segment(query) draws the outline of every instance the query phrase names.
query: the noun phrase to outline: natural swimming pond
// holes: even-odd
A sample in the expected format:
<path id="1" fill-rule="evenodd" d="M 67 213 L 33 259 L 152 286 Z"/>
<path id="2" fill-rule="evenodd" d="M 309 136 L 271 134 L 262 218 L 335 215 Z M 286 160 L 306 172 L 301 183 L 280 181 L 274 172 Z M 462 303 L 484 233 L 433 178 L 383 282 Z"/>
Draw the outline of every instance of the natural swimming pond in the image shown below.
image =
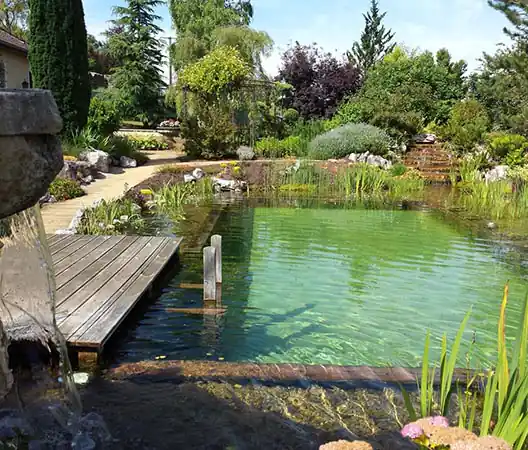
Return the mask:
<path id="1" fill-rule="evenodd" d="M 528 255 L 508 242 L 494 238 L 493 233 L 479 235 L 448 221 L 439 213 L 431 210 L 373 209 L 326 203 L 271 206 L 256 202 L 240 201 L 224 207 L 212 232 L 223 236 L 224 279 L 222 301 L 227 310 L 222 316 L 194 316 L 172 312 L 169 308 L 202 307 L 202 291 L 184 286 L 190 283 L 201 283 L 201 252 L 188 251 L 181 254 L 182 268 L 147 311 L 118 351 L 120 361 L 137 361 L 162 356 L 172 359 L 202 359 L 256 362 L 388 366 L 419 366 L 426 332 L 430 328 L 437 355 L 442 332 L 453 338 L 466 312 L 472 309 L 463 352 L 471 351 L 476 360 L 484 361 L 493 355 L 496 345 L 497 321 L 504 283 L 510 282 L 508 313 L 509 332 L 512 337 L 520 318 L 521 303 L 528 287 Z"/>

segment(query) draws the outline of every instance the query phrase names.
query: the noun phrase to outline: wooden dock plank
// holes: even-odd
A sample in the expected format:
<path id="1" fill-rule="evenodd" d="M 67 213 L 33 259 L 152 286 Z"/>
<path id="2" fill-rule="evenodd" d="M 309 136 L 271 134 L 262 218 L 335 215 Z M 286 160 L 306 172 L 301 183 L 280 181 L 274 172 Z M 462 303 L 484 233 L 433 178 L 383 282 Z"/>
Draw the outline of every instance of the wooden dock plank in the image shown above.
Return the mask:
<path id="1" fill-rule="evenodd" d="M 69 246 L 73 244 L 79 239 L 80 239 L 81 235 L 69 235 L 51 244 L 50 249 L 52 256 L 58 252 Z"/>
<path id="2" fill-rule="evenodd" d="M 99 351 L 116 330 L 179 248 L 182 239 L 144 236 L 103 236 L 57 235 L 48 237 L 56 275 L 57 297 L 56 318 L 58 326 L 71 348 L 90 348 Z"/>
<path id="3" fill-rule="evenodd" d="M 90 280 L 82 285 L 72 294 L 66 297 L 61 294 L 61 290 L 58 291 L 57 323 L 59 327 L 64 320 L 81 306 L 95 293 L 102 289 L 105 285 L 130 259 L 135 257 L 150 240 L 150 238 L 146 241 L 141 238 L 137 238 L 132 245 L 128 246 L 123 252 L 116 257 L 112 254 L 108 254 L 102 257 L 98 262 L 106 258 L 111 260 L 106 263 L 103 268 L 96 271 L 94 269 L 95 263 L 91 266 L 80 275 L 84 275 L 87 271 L 91 273 Z"/>
<path id="4" fill-rule="evenodd" d="M 57 290 L 57 305 L 59 305 L 85 285 L 118 256 L 137 241 L 138 236 L 127 236 L 114 247 L 113 252 L 108 252 L 98 258 L 92 254 L 88 255 L 88 259 L 81 264 L 88 264 L 83 270 L 73 277 L 69 278 L 72 274 L 71 272 L 61 274 L 56 280 Z"/>
<path id="5" fill-rule="evenodd" d="M 182 239 L 172 239 L 168 238 L 164 244 L 159 250 L 148 262 L 140 272 L 139 276 L 135 277 L 106 310 L 100 312 L 97 322 L 90 324 L 91 326 L 80 329 L 70 338 L 72 342 L 78 341 L 81 346 L 91 342 L 102 342 L 103 345 L 118 327 L 147 289 L 159 274 L 166 266 L 171 257 L 178 249 L 181 243 Z"/>
<path id="6" fill-rule="evenodd" d="M 135 256 L 125 261 L 123 265 L 115 270 L 109 266 L 107 270 L 112 272 L 103 287 L 87 298 L 84 303 L 66 318 L 58 324 L 64 336 L 69 336 L 74 332 L 87 320 L 93 316 L 108 303 L 112 302 L 112 298 L 118 294 L 125 284 L 131 279 L 137 278 L 137 273 L 149 258 L 157 253 L 158 249 L 165 243 L 161 239 L 145 244 Z M 104 328 L 104 332 L 108 331 Z"/>
<path id="7" fill-rule="evenodd" d="M 53 260 L 55 264 L 57 264 L 69 256 L 78 254 L 83 251 L 83 247 L 87 245 L 90 242 L 94 240 L 95 236 L 83 236 L 77 240 L 72 244 L 61 250 L 57 252 L 53 255 Z"/>
<path id="8" fill-rule="evenodd" d="M 93 240 L 90 247 L 85 246 L 82 253 L 72 255 L 65 259 L 54 265 L 55 269 L 56 283 L 58 287 L 63 285 L 88 267 L 109 251 L 117 251 L 116 246 L 123 240 L 124 236 L 119 236 L 118 239 L 108 236 L 102 236 Z"/>

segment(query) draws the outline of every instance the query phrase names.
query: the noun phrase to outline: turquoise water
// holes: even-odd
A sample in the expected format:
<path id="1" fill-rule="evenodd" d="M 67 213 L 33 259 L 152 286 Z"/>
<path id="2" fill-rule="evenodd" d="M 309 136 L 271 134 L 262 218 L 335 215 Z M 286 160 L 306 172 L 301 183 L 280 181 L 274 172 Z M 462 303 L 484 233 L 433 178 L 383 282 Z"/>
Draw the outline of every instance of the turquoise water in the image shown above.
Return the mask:
<path id="1" fill-rule="evenodd" d="M 222 235 L 224 244 L 224 272 L 223 303 L 227 308 L 226 315 L 215 317 L 192 316 L 168 312 L 167 308 L 197 307 L 201 306 L 201 291 L 194 289 L 181 289 L 180 283 L 200 283 L 200 254 L 182 254 L 183 268 L 143 317 L 130 338 L 121 348 L 121 358 L 129 360 L 148 359 L 161 354 L 174 359 L 194 358 L 277 363 L 419 366 L 426 329 L 432 330 L 433 344 L 437 355 L 443 331 L 452 339 L 466 311 L 473 309 L 465 340 L 464 353 L 471 349 L 474 366 L 493 358 L 499 308 L 504 284 L 509 280 L 511 292 L 508 313 L 510 336 L 520 319 L 521 302 L 528 288 L 527 257 L 507 243 L 472 235 L 450 224 L 433 211 L 377 210 L 324 206 L 319 208 L 251 207 L 243 203 L 226 208 L 213 231 Z"/>

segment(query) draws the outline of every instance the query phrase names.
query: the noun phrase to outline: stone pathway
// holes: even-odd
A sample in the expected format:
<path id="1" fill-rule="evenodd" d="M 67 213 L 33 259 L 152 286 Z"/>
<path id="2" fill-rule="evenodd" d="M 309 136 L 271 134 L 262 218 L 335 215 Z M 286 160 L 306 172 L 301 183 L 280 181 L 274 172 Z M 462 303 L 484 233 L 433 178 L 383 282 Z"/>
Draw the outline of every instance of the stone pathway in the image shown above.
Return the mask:
<path id="1" fill-rule="evenodd" d="M 91 206 L 93 202 L 99 199 L 103 199 L 108 200 L 119 197 L 125 192 L 126 186 L 133 187 L 153 175 L 161 165 L 178 163 L 182 153 L 178 153 L 173 151 L 159 151 L 157 152 L 146 152 L 151 160 L 145 165 L 138 168 L 122 169 L 122 173 L 106 174 L 104 179 L 99 179 L 84 188 L 87 193 L 85 196 L 53 204 L 47 204 L 43 206 L 42 211 L 43 220 L 46 233 L 53 234 L 58 230 L 67 228 L 76 212 L 81 208 Z"/>

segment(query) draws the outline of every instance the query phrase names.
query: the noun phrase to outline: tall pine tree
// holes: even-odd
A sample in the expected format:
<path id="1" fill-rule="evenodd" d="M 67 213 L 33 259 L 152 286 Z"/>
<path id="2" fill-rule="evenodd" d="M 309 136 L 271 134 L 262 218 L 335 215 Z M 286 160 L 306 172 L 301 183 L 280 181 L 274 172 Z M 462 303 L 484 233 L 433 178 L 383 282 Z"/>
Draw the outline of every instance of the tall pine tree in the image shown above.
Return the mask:
<path id="1" fill-rule="evenodd" d="M 393 41 L 395 35 L 390 28 L 388 31 L 382 23 L 387 13 L 380 13 L 378 0 L 371 0 L 371 6 L 369 11 L 364 15 L 365 23 L 365 27 L 362 33 L 360 41 L 354 43 L 351 52 L 347 52 L 348 59 L 360 69 L 362 76 L 365 76 L 369 69 L 380 60 L 388 53 L 392 52 L 396 45 Z"/>
<path id="2" fill-rule="evenodd" d="M 515 43 L 514 51 L 502 56 L 499 60 L 503 69 L 511 71 L 512 69 L 516 71 L 528 81 L 528 0 L 488 0 L 489 5 L 495 9 L 504 13 L 513 26 L 513 29 L 504 28 L 504 31 Z"/>
<path id="3" fill-rule="evenodd" d="M 157 36 L 163 31 L 155 22 L 162 19 L 154 13 L 155 8 L 164 2 L 158 0 L 127 0 L 127 6 L 114 6 L 114 13 L 117 17 L 112 23 L 113 27 L 121 32 L 113 34 L 109 37 L 108 43 L 110 54 L 121 64 L 113 70 L 111 83 L 120 93 L 121 100 L 126 107 L 125 113 L 140 120 L 146 125 L 156 120 L 160 111 L 162 90 L 165 86 L 162 76 L 161 66 L 163 59 L 161 42 Z"/>
<path id="4" fill-rule="evenodd" d="M 513 30 L 505 28 L 504 30 L 506 34 L 515 40 L 519 40 L 528 41 L 528 0 L 488 0 L 490 6 L 499 11 L 503 12 L 514 27 Z"/>
<path id="5" fill-rule="evenodd" d="M 82 0 L 31 0 L 29 22 L 30 33 L 29 58 L 34 88 L 51 89 L 64 122 L 64 131 L 68 133 L 78 130 L 85 126 L 87 119 L 91 93 L 88 69 L 87 38 Z"/>

